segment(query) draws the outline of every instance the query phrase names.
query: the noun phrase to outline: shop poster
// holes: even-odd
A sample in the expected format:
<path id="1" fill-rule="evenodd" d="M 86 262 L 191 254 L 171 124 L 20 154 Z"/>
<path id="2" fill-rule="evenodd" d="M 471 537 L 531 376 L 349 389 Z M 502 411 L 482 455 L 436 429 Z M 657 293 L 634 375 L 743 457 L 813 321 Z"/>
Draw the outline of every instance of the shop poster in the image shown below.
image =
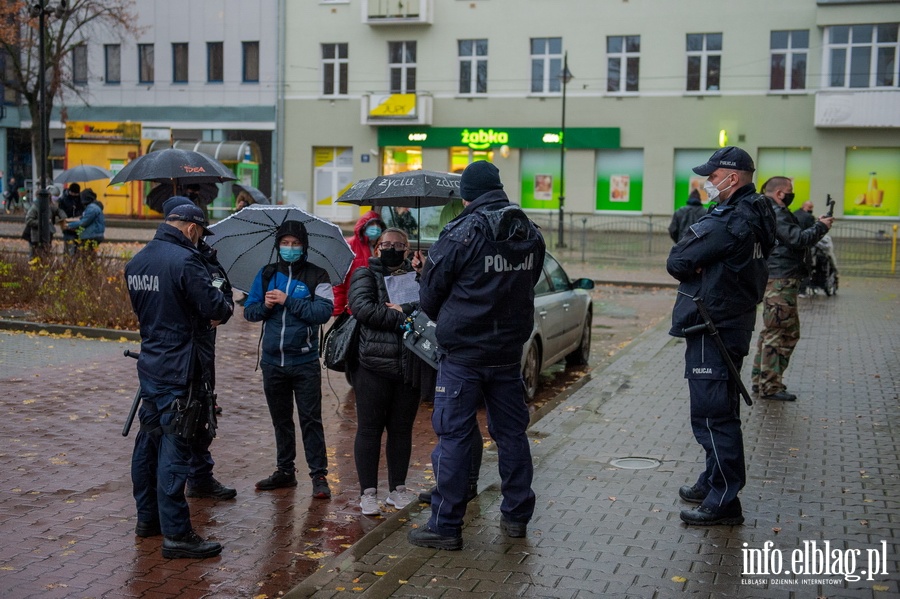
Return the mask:
<path id="1" fill-rule="evenodd" d="M 538 210 L 559 210 L 560 152 L 555 150 L 523 150 L 521 156 L 521 204 L 523 209 Z"/>
<path id="2" fill-rule="evenodd" d="M 845 186 L 843 191 L 845 216 L 896 217 L 900 214 L 900 148 L 848 148 L 846 152 L 845 173 Z"/>
<path id="3" fill-rule="evenodd" d="M 596 161 L 596 172 L 597 174 L 595 211 L 627 211 L 640 212 L 642 208 L 643 168 L 643 150 L 598 150 Z"/>

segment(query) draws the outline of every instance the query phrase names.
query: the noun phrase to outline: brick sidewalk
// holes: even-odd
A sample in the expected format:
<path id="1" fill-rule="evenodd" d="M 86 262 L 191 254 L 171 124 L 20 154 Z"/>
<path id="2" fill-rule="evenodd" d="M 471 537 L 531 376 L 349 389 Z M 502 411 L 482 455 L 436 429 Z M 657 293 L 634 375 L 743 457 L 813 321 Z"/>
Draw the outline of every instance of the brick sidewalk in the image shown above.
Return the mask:
<path id="1" fill-rule="evenodd" d="M 462 552 L 444 552 L 409 546 L 405 538 L 410 525 L 423 525 L 428 515 L 418 507 L 387 522 L 378 539 L 367 537 L 290 592 L 287 597 L 653 597 L 897 597 L 900 538 L 900 493 L 898 397 L 900 393 L 900 283 L 889 280 L 846 279 L 837 298 L 813 297 L 800 306 L 804 334 L 786 377 L 787 386 L 799 395 L 797 403 L 772 403 L 757 399 L 752 408 L 743 407 L 748 483 L 742 494 L 746 523 L 740 527 L 688 528 L 679 521 L 678 486 L 695 480 L 703 456 L 690 431 L 686 384 L 683 379 L 683 342 L 667 336 L 665 322 L 644 334 L 619 358 L 532 427 L 537 508 L 526 539 L 508 539 L 499 532 L 499 493 L 495 463 L 485 460 L 482 483 L 490 486 L 469 506 Z M 854 549 L 862 551 L 853 571 L 860 574 L 886 541 L 886 573 L 852 582 L 834 575 L 742 575 L 746 548 L 762 550 L 767 540 L 783 559 L 782 570 L 790 570 L 793 552 L 814 541 L 821 550 L 827 542 L 849 568 Z M 652 458 L 660 463 L 653 469 L 614 468 L 611 460 L 628 457 Z M 749 380 L 749 357 L 743 375 Z"/>

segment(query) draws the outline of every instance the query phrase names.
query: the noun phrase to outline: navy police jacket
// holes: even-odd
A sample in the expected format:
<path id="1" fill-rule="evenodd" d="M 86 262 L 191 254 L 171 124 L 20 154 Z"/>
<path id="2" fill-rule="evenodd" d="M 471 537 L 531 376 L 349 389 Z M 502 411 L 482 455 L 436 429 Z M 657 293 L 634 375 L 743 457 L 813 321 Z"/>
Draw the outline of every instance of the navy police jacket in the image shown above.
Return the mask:
<path id="1" fill-rule="evenodd" d="M 492 366 L 518 364 L 521 360 L 523 346 L 533 330 L 534 316 L 534 287 L 542 270 L 545 251 L 544 241 L 538 229 L 518 206 L 512 205 L 503 190 L 495 190 L 481 196 L 467 206 L 461 214 L 445 226 L 439 238 L 428 252 L 428 267 L 423 274 L 420 289 L 420 308 L 437 324 L 436 337 L 440 347 L 451 361 L 467 365 Z"/>
<path id="2" fill-rule="evenodd" d="M 768 276 L 767 261 L 775 242 L 775 217 L 768 199 L 763 195 L 756 193 L 752 182 L 737 190 L 734 195 L 711 211 L 689 228 L 689 232 L 671 249 L 667 262 L 667 272 L 681 282 L 673 311 L 670 335 L 682 337 L 684 328 L 703 323 L 692 298 L 697 295 L 704 301 L 715 326 L 753 331 L 756 318 L 756 306 L 763 298 Z"/>
<path id="3" fill-rule="evenodd" d="M 233 312 L 233 305 L 220 290 L 213 286 L 209 272 L 199 252 L 180 230 L 164 222 L 159 227 L 153 239 L 126 265 L 125 275 L 131 303 L 139 321 L 141 337 L 141 351 L 137 367 L 140 375 L 165 384 L 184 385 L 195 375 L 197 338 L 207 332 L 211 321 L 224 321 Z"/>

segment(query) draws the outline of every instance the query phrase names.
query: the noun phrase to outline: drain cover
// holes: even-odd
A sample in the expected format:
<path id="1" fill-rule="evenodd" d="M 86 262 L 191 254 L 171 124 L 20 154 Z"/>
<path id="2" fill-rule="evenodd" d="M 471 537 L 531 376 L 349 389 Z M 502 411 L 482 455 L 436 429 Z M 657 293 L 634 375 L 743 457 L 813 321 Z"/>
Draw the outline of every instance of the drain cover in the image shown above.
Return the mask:
<path id="1" fill-rule="evenodd" d="M 658 467 L 661 463 L 654 459 L 642 457 L 626 457 L 612 460 L 610 464 L 615 467 L 625 469 L 646 469 Z"/>

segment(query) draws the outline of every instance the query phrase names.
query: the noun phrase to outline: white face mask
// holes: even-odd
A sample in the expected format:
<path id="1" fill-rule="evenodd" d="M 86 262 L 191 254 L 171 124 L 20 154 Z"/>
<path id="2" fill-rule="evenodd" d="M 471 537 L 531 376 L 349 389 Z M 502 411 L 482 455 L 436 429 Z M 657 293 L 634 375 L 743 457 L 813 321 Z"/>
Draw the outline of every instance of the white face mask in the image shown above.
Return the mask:
<path id="1" fill-rule="evenodd" d="M 720 193 L 729 190 L 734 184 L 730 185 L 723 190 L 719 190 L 718 186 L 713 184 L 708 179 L 704 184 L 704 188 L 710 201 L 714 201 L 719 197 Z"/>

